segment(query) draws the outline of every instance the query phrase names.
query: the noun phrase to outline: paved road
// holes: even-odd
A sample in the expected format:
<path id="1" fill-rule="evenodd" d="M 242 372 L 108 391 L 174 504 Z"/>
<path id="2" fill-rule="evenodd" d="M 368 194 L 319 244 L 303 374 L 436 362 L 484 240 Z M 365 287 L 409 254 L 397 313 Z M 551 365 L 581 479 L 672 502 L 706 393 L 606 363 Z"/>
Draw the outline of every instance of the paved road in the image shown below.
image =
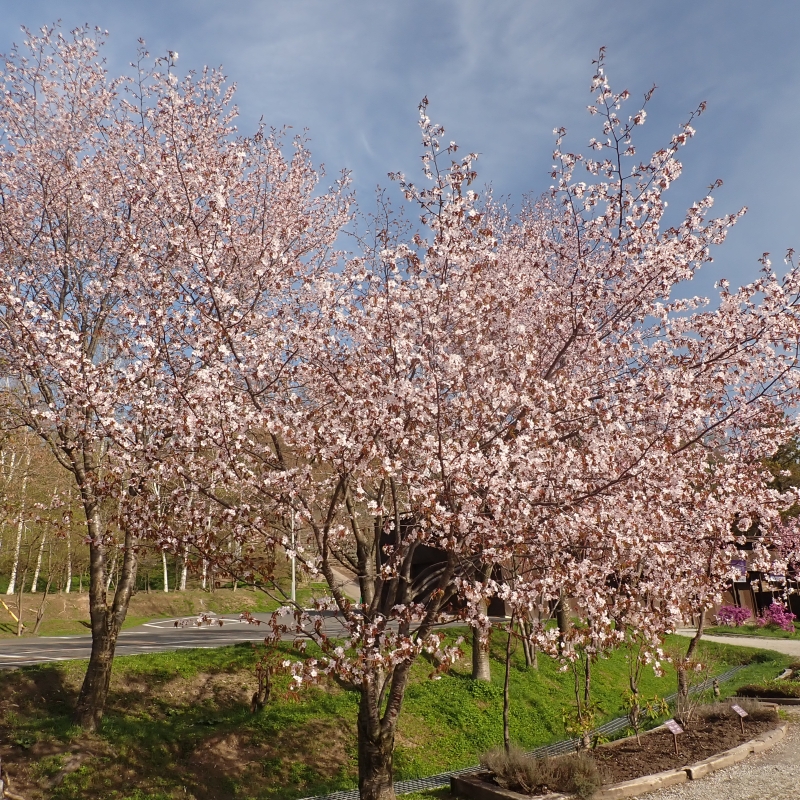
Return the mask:
<path id="1" fill-rule="evenodd" d="M 241 621 L 234 615 L 210 616 L 216 624 L 197 626 L 195 617 L 179 618 L 177 622 L 186 621 L 187 627 L 175 627 L 175 619 L 156 620 L 122 632 L 118 641 L 116 655 L 129 655 L 197 648 L 213 648 L 248 641 L 258 642 L 264 639 L 268 629 Z M 89 658 L 92 638 L 88 635 L 73 636 L 8 639 L 0 640 L 0 669 L 49 662 Z M 738 636 L 704 636 L 704 639 L 732 645 L 774 650 L 791 655 L 800 656 L 800 641 Z M 325 618 L 324 631 L 330 635 L 341 634 L 342 628 L 331 614 Z M 676 633 L 690 637 L 695 632 L 690 629 L 682 629 Z M 266 621 L 269 615 L 263 614 L 254 616 Z M 224 622 L 221 627 L 215 621 L 220 619 Z"/>
<path id="2" fill-rule="evenodd" d="M 717 636 L 703 634 L 703 641 L 718 642 L 722 644 L 770 650 L 794 656 L 800 656 L 800 640 L 794 640 L 762 637 L 742 636 Z M 676 630 L 677 635 L 692 636 L 696 633 L 694 629 L 687 628 Z"/>
<path id="3" fill-rule="evenodd" d="M 119 656 L 197 648 L 214 648 L 246 641 L 262 641 L 268 631 L 267 627 L 249 624 L 232 615 L 210 615 L 214 624 L 196 626 L 196 617 L 178 618 L 178 622 L 185 621 L 186 627 L 175 627 L 176 619 L 158 620 L 121 632 L 115 653 Z M 91 647 L 91 637 L 87 635 L 74 636 L 26 638 L 0 641 L 0 669 L 43 663 L 88 658 Z M 333 635 L 341 633 L 342 628 L 332 616 L 325 616 L 324 627 L 326 633 Z M 267 619 L 269 615 L 253 615 L 263 620 Z M 221 618 L 223 625 L 217 624 Z"/>

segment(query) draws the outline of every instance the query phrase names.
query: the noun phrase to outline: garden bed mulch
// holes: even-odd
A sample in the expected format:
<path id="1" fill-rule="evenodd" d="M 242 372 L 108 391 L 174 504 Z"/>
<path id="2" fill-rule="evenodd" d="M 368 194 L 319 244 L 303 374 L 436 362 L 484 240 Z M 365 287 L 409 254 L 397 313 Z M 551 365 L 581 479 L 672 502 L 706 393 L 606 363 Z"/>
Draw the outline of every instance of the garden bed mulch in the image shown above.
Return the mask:
<path id="1" fill-rule="evenodd" d="M 634 736 L 607 744 L 592 751 L 604 786 L 608 786 L 693 765 L 752 740 L 763 733 L 774 730 L 780 721 L 775 713 L 768 719 L 746 720 L 743 734 L 738 717 L 727 716 L 721 719 L 697 719 L 678 736 L 678 752 L 676 756 L 674 736 L 665 728 L 658 728 L 641 735 L 639 743 Z M 472 797 L 521 797 L 525 795 L 500 789 L 490 772 L 474 773 L 480 786 L 481 780 L 493 787 L 491 793 L 469 792 Z M 548 797 L 564 797 L 558 793 Z"/>
<path id="2" fill-rule="evenodd" d="M 616 783 L 693 764 L 749 741 L 759 735 L 775 728 L 778 721 L 777 714 L 774 719 L 758 721 L 745 720 L 745 734 L 742 734 L 739 720 L 727 718 L 712 721 L 698 720 L 686 728 L 683 734 L 678 735 L 678 756 L 675 752 L 673 735 L 665 729 L 659 729 L 642 736 L 640 745 L 634 737 L 593 750 L 593 754 L 600 770 L 605 784 Z"/>

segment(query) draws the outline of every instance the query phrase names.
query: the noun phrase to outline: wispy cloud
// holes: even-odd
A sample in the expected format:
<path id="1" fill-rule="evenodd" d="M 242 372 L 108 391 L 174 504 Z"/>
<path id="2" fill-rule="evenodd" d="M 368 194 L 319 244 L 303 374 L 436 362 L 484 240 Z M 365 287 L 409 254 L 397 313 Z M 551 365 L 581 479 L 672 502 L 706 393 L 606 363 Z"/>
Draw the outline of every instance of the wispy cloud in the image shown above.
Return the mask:
<path id="1" fill-rule="evenodd" d="M 654 83 L 659 85 L 640 151 L 663 142 L 698 101 L 708 100 L 710 109 L 698 125 L 698 137 L 685 152 L 687 175 L 671 193 L 670 206 L 676 213 L 719 176 L 727 183 L 719 196 L 720 209 L 731 210 L 747 204 L 752 210 L 720 254 L 720 268 L 733 279 L 746 280 L 756 269 L 756 257 L 766 249 L 779 254 L 796 242 L 800 175 L 795 142 L 800 121 L 800 67 L 795 56 L 800 5 L 732 0 L 678 1 L 667 5 L 624 0 L 603 4 L 578 0 L 559 3 L 468 0 L 343 0 L 333 3 L 322 0 L 248 0 L 225 4 L 203 0 L 139 0 L 135 2 L 32 0 L 6 11 L 0 23 L 0 50 L 20 39 L 19 24 L 37 27 L 62 17 L 66 27 L 87 21 L 111 31 L 108 53 L 111 70 L 120 72 L 132 58 L 138 37 L 144 37 L 153 53 L 179 50 L 183 69 L 222 64 L 228 77 L 237 83 L 242 130 L 252 130 L 262 116 L 268 124 L 309 130 L 315 155 L 332 174 L 343 168 L 352 169 L 357 190 L 369 198 L 375 183 L 386 183 L 386 171 L 399 169 L 413 175 L 419 166 L 415 106 L 425 94 L 431 99 L 431 112 L 463 146 L 481 153 L 479 168 L 496 192 L 513 198 L 547 189 L 553 126 L 564 124 L 570 129 L 570 147 L 579 148 L 590 135 L 591 121 L 585 113 L 592 62 L 600 45 L 607 45 L 609 70 L 614 84 L 640 95 Z"/>

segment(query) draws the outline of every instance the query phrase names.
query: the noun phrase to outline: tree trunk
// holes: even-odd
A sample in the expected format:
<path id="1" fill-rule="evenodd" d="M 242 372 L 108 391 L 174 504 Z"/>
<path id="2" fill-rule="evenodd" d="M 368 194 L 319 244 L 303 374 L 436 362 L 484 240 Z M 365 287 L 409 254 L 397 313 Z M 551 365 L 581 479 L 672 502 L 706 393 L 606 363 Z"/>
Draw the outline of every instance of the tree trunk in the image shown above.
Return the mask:
<path id="1" fill-rule="evenodd" d="M 180 578 L 179 591 L 186 591 L 188 567 L 188 545 L 184 546 L 182 561 L 182 566 Z"/>
<path id="2" fill-rule="evenodd" d="M 137 561 L 133 537 L 129 531 L 125 532 L 124 553 L 121 573 L 118 577 L 113 602 L 109 607 L 105 581 L 106 558 L 99 510 L 96 506 L 88 509 L 87 520 L 90 541 L 89 545 L 90 565 L 89 601 L 92 630 L 92 648 L 87 670 L 76 706 L 74 717 L 75 722 L 87 730 L 95 731 L 101 722 L 107 697 L 117 638 L 126 615 L 129 602 L 135 584 Z"/>
<path id="3" fill-rule="evenodd" d="M 12 595 L 15 593 L 17 581 L 17 571 L 19 568 L 19 556 L 22 549 L 22 533 L 25 528 L 25 501 L 23 500 L 19 515 L 19 519 L 17 525 L 17 542 L 14 548 L 14 559 L 11 569 L 11 579 L 6 590 L 6 595 Z M 25 486 L 26 481 L 22 481 L 22 488 L 24 498 Z"/>
<path id="4" fill-rule="evenodd" d="M 162 550 L 163 576 L 163 590 L 165 593 L 169 593 L 168 578 L 168 568 L 166 556 L 166 551 Z"/>
<path id="5" fill-rule="evenodd" d="M 70 593 L 71 589 L 72 579 L 71 539 L 68 531 L 66 539 L 67 545 L 66 581 L 65 586 L 65 593 Z"/>
<path id="6" fill-rule="evenodd" d="M 23 611 L 22 598 L 25 580 L 25 571 L 23 571 L 20 582 L 17 594 L 17 609 L 18 607 L 17 629 L 16 636 L 20 638 L 25 627 L 22 620 L 23 616 Z"/>
<path id="7" fill-rule="evenodd" d="M 359 785 L 360 800 L 395 800 L 396 797 L 393 786 L 394 725 L 387 731 L 383 725 L 374 726 L 369 709 L 369 699 L 366 690 L 362 690 L 357 723 L 358 747 Z"/>
<path id="8" fill-rule="evenodd" d="M 96 731 L 101 722 L 108 692 L 114 655 L 119 629 L 109 617 L 108 613 L 104 613 L 102 622 L 103 630 L 98 636 L 93 633 L 92 649 L 87 670 L 76 707 L 75 719 L 85 730 Z M 92 613 L 93 623 L 95 617 L 100 615 Z"/>
<path id="9" fill-rule="evenodd" d="M 696 633 L 691 639 L 685 656 L 684 663 L 677 671 L 679 707 L 685 707 L 685 702 L 688 696 L 689 689 L 686 665 L 692 658 L 703 635 L 706 612 L 704 608 L 700 613 L 699 617 L 699 621 Z"/>
<path id="10" fill-rule="evenodd" d="M 534 668 L 538 669 L 538 661 L 535 648 L 531 641 L 531 627 L 530 623 L 526 618 L 522 617 L 519 623 L 526 669 Z"/>
<path id="11" fill-rule="evenodd" d="M 52 577 L 48 575 L 48 579 L 44 591 L 42 600 L 36 614 L 36 621 L 32 633 L 33 635 L 37 635 L 44 616 L 47 599 L 51 584 Z"/>
<path id="12" fill-rule="evenodd" d="M 43 533 L 39 548 L 37 560 L 34 574 L 31 589 L 31 593 L 36 593 L 38 581 L 40 575 L 42 558 L 46 537 L 46 533 Z"/>
<path id="13" fill-rule="evenodd" d="M 19 565 L 22 537 L 25 524 L 25 509 L 26 491 L 30 469 L 32 453 L 28 447 L 26 466 L 21 487 L 21 496 L 17 535 L 10 581 L 7 589 L 6 594 L 10 596 L 15 594 L 15 586 Z"/>
<path id="14" fill-rule="evenodd" d="M 478 681 L 491 682 L 490 650 L 491 638 L 491 627 L 483 639 L 480 634 L 480 630 L 476 625 L 472 633 L 472 679 Z M 483 565 L 480 575 L 481 581 L 485 586 L 492 573 L 492 565 Z M 485 598 L 479 602 L 478 610 L 481 616 L 488 616 L 488 604 Z"/>
<path id="15" fill-rule="evenodd" d="M 472 632 L 472 679 L 478 681 L 491 682 L 490 647 L 489 633 L 484 641 L 481 641 L 479 629 L 475 627 Z"/>
<path id="16" fill-rule="evenodd" d="M 590 713 L 591 697 L 591 656 L 588 652 L 586 655 L 584 678 L 584 696 L 583 700 L 585 712 Z M 588 749 L 591 745 L 591 732 L 587 730 L 583 733 L 582 742 L 583 748 Z"/>
<path id="17" fill-rule="evenodd" d="M 106 594 L 110 591 L 113 580 L 117 557 L 118 557 L 117 551 L 115 545 L 112 561 L 110 567 L 108 565 L 108 561 L 105 549 L 103 546 L 103 573 L 105 581 L 105 590 Z M 90 585 L 91 583 L 91 565 L 90 567 Z"/>
<path id="18" fill-rule="evenodd" d="M 490 651 L 491 633 L 491 628 L 487 633 L 486 638 L 481 641 L 480 630 L 477 626 L 472 629 L 472 679 L 478 681 L 491 682 L 491 676 Z M 486 602 L 482 600 L 480 609 L 482 614 L 486 614 L 487 610 Z"/>
<path id="19" fill-rule="evenodd" d="M 570 624 L 569 607 L 568 600 L 563 589 L 560 592 L 558 601 L 556 607 L 556 617 L 559 633 L 559 639 L 562 645 L 566 638 L 569 631 Z"/>
<path id="20" fill-rule="evenodd" d="M 510 706 L 510 699 L 509 688 L 511 657 L 511 651 L 514 621 L 513 614 L 509 626 L 506 646 L 504 683 L 503 692 L 503 732 L 505 753 L 510 753 L 510 722 L 509 718 Z"/>

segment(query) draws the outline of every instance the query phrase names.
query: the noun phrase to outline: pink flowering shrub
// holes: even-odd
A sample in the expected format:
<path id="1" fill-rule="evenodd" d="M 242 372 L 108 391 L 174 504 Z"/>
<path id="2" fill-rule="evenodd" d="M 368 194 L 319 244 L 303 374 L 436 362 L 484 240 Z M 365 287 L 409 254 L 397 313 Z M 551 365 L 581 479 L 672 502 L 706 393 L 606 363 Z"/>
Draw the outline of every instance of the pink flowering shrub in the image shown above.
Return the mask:
<path id="1" fill-rule="evenodd" d="M 720 625 L 733 626 L 737 627 L 743 624 L 752 617 L 751 612 L 747 609 L 728 605 L 720 608 L 716 615 L 717 621 Z"/>
<path id="2" fill-rule="evenodd" d="M 765 609 L 758 621 L 758 624 L 763 627 L 778 627 L 787 631 L 793 631 L 795 615 L 781 604 L 773 601 L 772 605 Z"/>

